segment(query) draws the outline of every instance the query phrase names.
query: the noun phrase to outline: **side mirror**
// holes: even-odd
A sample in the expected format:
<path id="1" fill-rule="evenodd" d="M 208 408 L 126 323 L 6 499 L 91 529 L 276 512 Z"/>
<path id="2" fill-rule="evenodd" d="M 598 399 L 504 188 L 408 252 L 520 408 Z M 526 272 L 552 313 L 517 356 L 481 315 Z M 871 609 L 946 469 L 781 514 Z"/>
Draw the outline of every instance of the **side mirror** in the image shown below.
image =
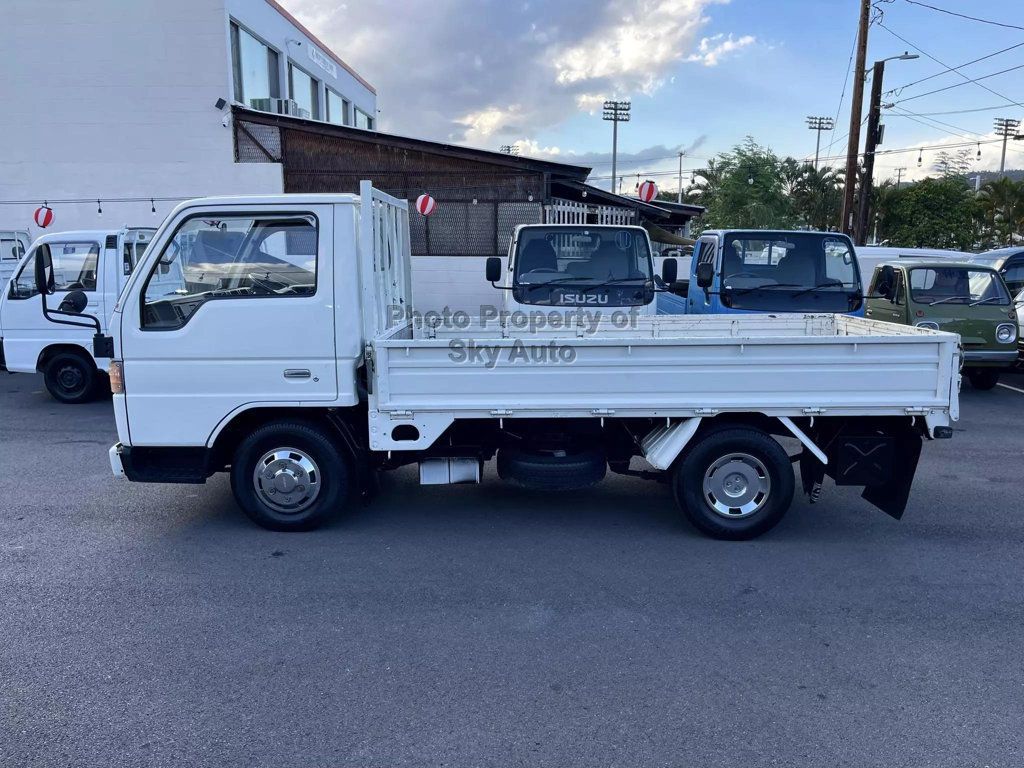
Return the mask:
<path id="1" fill-rule="evenodd" d="M 696 280 L 698 287 L 705 289 L 709 288 L 713 284 L 714 276 L 714 265 L 709 262 L 702 262 L 697 264 L 696 271 Z"/>
<path id="2" fill-rule="evenodd" d="M 486 280 L 491 283 L 494 283 L 500 280 L 502 275 L 502 265 L 500 257 L 488 257 L 486 263 Z"/>
<path id="3" fill-rule="evenodd" d="M 88 303 L 88 298 L 83 290 L 75 290 L 68 293 L 63 300 L 58 308 L 58 311 L 79 314 L 83 312 Z"/>
<path id="4" fill-rule="evenodd" d="M 662 278 L 663 282 L 669 285 L 676 282 L 678 273 L 678 261 L 674 258 L 665 258 L 662 264 Z"/>
<path id="5" fill-rule="evenodd" d="M 36 287 L 37 291 L 41 294 L 48 295 L 54 293 L 55 287 L 52 263 L 52 257 L 48 244 L 42 244 L 37 249 L 34 256 L 34 272 Z"/>

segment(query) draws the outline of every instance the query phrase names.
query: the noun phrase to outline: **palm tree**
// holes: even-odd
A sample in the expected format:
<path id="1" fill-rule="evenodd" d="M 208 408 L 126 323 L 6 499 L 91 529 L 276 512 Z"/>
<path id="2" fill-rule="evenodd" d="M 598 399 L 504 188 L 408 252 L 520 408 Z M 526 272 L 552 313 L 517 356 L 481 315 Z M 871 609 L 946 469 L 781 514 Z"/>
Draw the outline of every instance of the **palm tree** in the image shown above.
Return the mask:
<path id="1" fill-rule="evenodd" d="M 708 207 L 718 193 L 729 170 L 728 164 L 720 159 L 713 159 L 708 160 L 706 168 L 696 171 L 697 178 L 687 192 L 687 196 L 691 198 L 696 204 Z"/>
<path id="2" fill-rule="evenodd" d="M 979 193 L 978 198 L 982 208 L 984 220 L 992 236 L 996 241 L 1010 243 L 1014 232 L 1020 230 L 1021 209 L 1024 205 L 1024 185 L 1015 183 L 1005 176 L 996 180 L 990 181 L 983 185 Z"/>
<path id="3" fill-rule="evenodd" d="M 838 226 L 841 212 L 843 180 L 844 175 L 841 171 L 828 167 L 815 168 L 810 164 L 805 164 L 796 169 L 783 167 L 784 175 L 791 174 L 798 169 L 799 175 L 790 187 L 798 217 L 806 224 L 816 229 L 827 230 Z"/>

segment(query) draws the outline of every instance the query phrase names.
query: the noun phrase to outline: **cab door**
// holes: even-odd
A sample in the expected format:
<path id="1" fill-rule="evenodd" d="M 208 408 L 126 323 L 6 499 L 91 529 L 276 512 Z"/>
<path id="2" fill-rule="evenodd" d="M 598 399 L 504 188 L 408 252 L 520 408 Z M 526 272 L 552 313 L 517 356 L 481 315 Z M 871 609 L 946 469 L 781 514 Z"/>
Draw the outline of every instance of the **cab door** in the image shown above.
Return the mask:
<path id="1" fill-rule="evenodd" d="M 865 316 L 870 319 L 899 323 L 906 323 L 907 303 L 907 295 L 903 270 L 880 265 L 876 268 L 866 300 Z M 882 275 L 889 270 L 892 270 L 893 289 L 891 297 L 881 295 L 880 286 Z"/>
<path id="2" fill-rule="evenodd" d="M 276 405 L 294 406 L 329 402 L 337 398 L 334 317 L 332 205 L 289 205 L 226 206 L 217 210 L 185 209 L 151 248 L 133 276 L 120 318 L 127 423 L 132 445 L 196 446 L 205 445 L 221 422 L 245 408 Z"/>
<path id="3" fill-rule="evenodd" d="M 51 323 L 42 314 L 42 300 L 36 288 L 33 263 L 37 248 L 49 246 L 53 267 L 55 293 L 46 297 L 48 309 L 57 309 L 71 290 L 84 291 L 88 301 L 84 313 L 101 316 L 103 276 L 99 266 L 102 243 L 91 238 L 70 235 L 67 240 L 51 240 L 36 243 L 21 263 L 6 290 L 0 314 L 0 327 L 3 333 L 6 364 L 11 371 L 35 372 L 41 351 L 52 344 L 76 344 L 92 354 L 93 328 Z"/>

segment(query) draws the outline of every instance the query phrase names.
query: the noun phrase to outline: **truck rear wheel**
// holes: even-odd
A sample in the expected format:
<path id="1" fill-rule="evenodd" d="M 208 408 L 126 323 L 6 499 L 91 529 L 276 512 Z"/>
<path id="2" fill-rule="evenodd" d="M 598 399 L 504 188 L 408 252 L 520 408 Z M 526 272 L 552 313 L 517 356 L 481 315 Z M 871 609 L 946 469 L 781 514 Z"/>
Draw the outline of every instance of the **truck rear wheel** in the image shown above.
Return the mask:
<path id="1" fill-rule="evenodd" d="M 794 475 L 790 459 L 778 442 L 760 430 L 738 427 L 714 432 L 701 439 L 677 465 L 674 471 L 673 486 L 676 502 L 696 529 L 712 537 L 727 540 L 742 540 L 756 537 L 771 529 L 780 521 L 791 505 L 794 492 Z"/>
<path id="2" fill-rule="evenodd" d="M 300 422 L 282 421 L 268 424 L 254 431 L 237 449 L 231 467 L 231 484 L 237 502 L 247 516 L 262 527 L 279 531 L 304 531 L 316 528 L 347 505 L 353 495 L 353 474 L 349 463 L 329 434 L 312 425 Z"/>
<path id="3" fill-rule="evenodd" d="M 984 391 L 993 389 L 998 383 L 1000 371 L 995 368 L 975 368 L 967 370 L 967 374 L 972 386 L 976 389 Z"/>
<path id="4" fill-rule="evenodd" d="M 63 351 L 55 353 L 47 360 L 43 368 L 45 386 L 53 398 L 65 404 L 78 404 L 90 401 L 94 398 L 98 387 L 98 372 L 93 362 L 86 354 L 69 351 Z"/>

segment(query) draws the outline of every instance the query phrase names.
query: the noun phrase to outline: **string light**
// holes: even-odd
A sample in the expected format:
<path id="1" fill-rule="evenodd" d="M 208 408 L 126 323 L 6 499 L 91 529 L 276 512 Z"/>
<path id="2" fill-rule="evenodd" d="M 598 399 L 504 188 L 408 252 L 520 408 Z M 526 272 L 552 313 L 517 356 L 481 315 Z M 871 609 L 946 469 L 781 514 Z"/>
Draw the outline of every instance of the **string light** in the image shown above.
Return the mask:
<path id="1" fill-rule="evenodd" d="M 979 160 L 982 156 L 981 150 L 980 146 L 980 143 L 978 143 L 977 148 L 977 154 L 976 156 Z"/>
<path id="2" fill-rule="evenodd" d="M 97 201 L 97 214 L 102 217 L 103 210 L 102 212 L 101 202 L 98 198 Z"/>
<path id="3" fill-rule="evenodd" d="M 923 149 L 919 149 L 919 156 L 917 160 L 917 164 L 919 167 L 922 165 L 923 159 Z"/>
<path id="4" fill-rule="evenodd" d="M 152 198 L 150 199 L 151 205 L 151 213 L 155 215 L 156 214 L 155 203 L 154 199 Z"/>

